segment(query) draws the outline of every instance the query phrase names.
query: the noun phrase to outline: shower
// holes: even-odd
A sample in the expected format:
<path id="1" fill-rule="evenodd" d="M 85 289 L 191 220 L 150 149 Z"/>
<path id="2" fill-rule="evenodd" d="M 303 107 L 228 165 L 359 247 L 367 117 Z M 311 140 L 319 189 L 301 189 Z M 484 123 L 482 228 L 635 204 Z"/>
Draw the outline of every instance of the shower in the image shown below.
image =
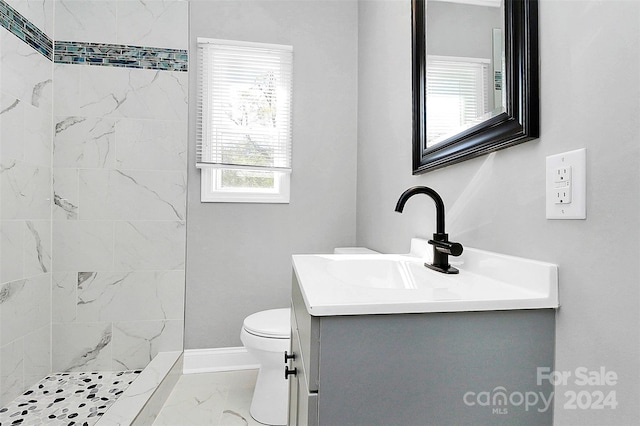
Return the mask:
<path id="1" fill-rule="evenodd" d="M 114 383 L 131 382 L 159 353 L 183 351 L 188 101 L 188 1 L 138 2 L 118 0 L 90 2 L 68 0 L 34 1 L 0 0 L 0 136 L 0 408 L 26 392 L 29 400 L 36 400 L 32 387 L 42 379 L 57 392 L 77 382 L 94 399 L 101 399 L 87 388 L 107 390 Z M 113 394 L 123 393 L 116 387 Z"/>

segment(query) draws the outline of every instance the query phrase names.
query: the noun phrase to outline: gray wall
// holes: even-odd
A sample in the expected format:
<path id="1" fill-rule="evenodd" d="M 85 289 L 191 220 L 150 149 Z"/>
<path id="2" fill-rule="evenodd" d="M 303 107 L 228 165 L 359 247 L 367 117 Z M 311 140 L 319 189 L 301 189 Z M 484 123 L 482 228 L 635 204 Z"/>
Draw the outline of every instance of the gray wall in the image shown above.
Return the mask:
<path id="1" fill-rule="evenodd" d="M 191 51 L 196 52 L 196 37 L 218 38 L 294 45 L 293 162 L 290 205 L 219 203 L 200 203 L 200 173 L 195 167 L 195 102 L 191 103 L 188 191 L 186 319 L 185 348 L 198 348 L 241 346 L 239 336 L 243 319 L 249 314 L 263 309 L 288 306 L 291 281 L 291 254 L 296 253 L 330 252 L 334 246 L 355 244 L 356 123 L 357 113 L 357 3 L 353 1 L 191 1 Z M 196 100 L 196 71 L 190 77 L 190 96 Z M 197 69 L 192 61 L 191 70 Z"/>
<path id="2" fill-rule="evenodd" d="M 525 144 L 419 176 L 411 176 L 410 1 L 364 1 L 359 7 L 359 77 L 357 243 L 384 252 L 408 252 L 410 237 L 431 235 L 435 225 L 433 202 L 427 197 L 411 199 L 402 215 L 392 212 L 400 192 L 412 185 L 428 185 L 440 192 L 447 208 L 447 228 L 452 238 L 466 245 L 556 263 L 560 268 L 560 300 L 562 305 L 557 315 L 556 370 L 575 372 L 579 366 L 594 370 L 602 366 L 618 374 L 619 380 L 616 386 L 592 387 L 576 386 L 574 381 L 556 389 L 556 425 L 637 424 L 639 389 L 639 246 L 640 50 L 640 3 L 629 1 L 540 1 L 541 98 L 541 138 Z M 551 221 L 545 219 L 545 156 L 587 147 L 587 221 Z M 619 405 L 613 410 L 564 410 L 566 390 L 615 391 Z"/>

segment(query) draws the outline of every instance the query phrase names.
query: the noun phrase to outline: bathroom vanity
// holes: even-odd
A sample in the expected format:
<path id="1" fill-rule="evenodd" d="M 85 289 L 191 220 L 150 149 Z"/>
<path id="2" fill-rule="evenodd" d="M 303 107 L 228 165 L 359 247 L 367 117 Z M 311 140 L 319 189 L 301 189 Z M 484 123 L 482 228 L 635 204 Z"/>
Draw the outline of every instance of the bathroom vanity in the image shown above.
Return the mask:
<path id="1" fill-rule="evenodd" d="M 446 276 L 423 267 L 426 241 L 414 239 L 411 255 L 332 255 L 294 256 L 291 321 L 292 335 L 288 364 L 290 388 L 289 425 L 391 425 L 506 424 L 535 425 L 552 424 L 553 388 L 538 370 L 553 371 L 555 315 L 557 306 L 557 266 L 468 248 L 458 263 L 459 276 Z M 519 277 L 519 284 L 510 284 Z"/>

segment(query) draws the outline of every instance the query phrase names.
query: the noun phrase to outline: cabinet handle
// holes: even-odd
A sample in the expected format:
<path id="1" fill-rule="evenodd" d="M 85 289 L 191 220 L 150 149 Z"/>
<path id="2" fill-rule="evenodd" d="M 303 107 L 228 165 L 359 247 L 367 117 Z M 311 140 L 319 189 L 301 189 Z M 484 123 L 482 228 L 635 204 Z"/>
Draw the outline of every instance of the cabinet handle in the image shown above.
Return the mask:
<path id="1" fill-rule="evenodd" d="M 294 360 L 296 357 L 295 353 L 289 354 L 288 353 L 286 350 L 284 353 L 284 362 L 287 363 L 289 359 Z"/>
<path id="2" fill-rule="evenodd" d="M 296 376 L 297 374 L 297 368 L 294 368 L 290 370 L 286 365 L 285 368 L 285 380 L 287 380 L 290 374 L 291 375 Z"/>

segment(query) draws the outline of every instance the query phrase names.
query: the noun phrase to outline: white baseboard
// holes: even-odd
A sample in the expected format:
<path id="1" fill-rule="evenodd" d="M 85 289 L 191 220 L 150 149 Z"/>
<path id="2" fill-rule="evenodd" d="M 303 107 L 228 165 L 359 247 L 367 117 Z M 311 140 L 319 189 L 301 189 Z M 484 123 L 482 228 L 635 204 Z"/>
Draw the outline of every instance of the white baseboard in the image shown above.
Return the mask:
<path id="1" fill-rule="evenodd" d="M 248 353 L 245 347 L 229 347 L 225 348 L 193 349 L 184 350 L 184 365 L 183 374 L 204 373 L 237 370 L 254 369 L 260 368 L 258 362 L 252 355 Z"/>

